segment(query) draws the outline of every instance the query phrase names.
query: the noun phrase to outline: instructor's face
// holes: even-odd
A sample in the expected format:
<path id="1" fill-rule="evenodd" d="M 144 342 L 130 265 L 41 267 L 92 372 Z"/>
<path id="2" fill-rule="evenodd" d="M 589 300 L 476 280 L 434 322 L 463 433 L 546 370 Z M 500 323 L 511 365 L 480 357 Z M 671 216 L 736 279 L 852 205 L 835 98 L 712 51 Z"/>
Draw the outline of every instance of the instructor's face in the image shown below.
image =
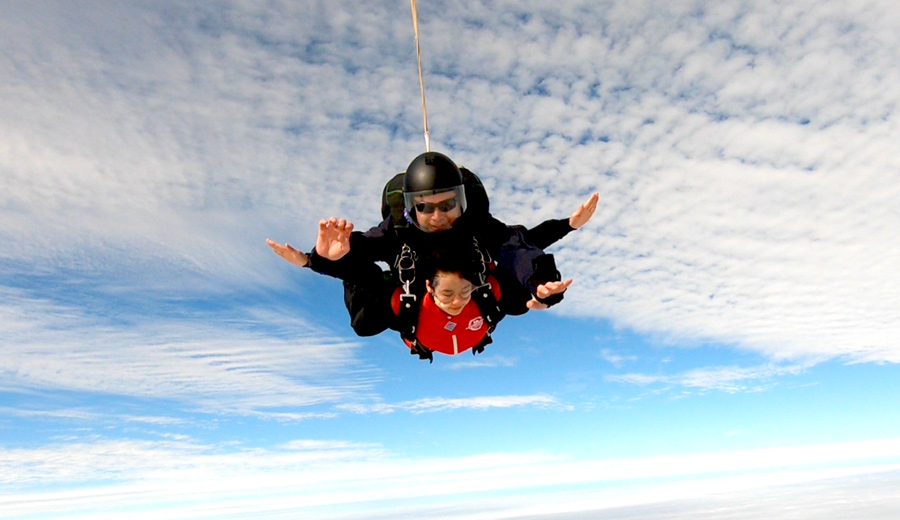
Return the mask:
<path id="1" fill-rule="evenodd" d="M 426 232 L 431 232 L 444 231 L 450 229 L 455 221 L 461 216 L 462 212 L 457 200 L 454 191 L 421 196 L 416 198 L 416 218 L 419 228 Z"/>

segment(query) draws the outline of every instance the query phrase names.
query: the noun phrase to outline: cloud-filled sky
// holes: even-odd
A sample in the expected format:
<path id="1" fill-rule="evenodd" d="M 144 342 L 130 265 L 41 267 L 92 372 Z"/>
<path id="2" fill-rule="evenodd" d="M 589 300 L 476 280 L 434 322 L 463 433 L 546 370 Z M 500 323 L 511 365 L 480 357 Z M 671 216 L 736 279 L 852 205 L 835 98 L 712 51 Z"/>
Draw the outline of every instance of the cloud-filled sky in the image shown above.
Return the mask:
<path id="1" fill-rule="evenodd" d="M 862 500 L 859 489 L 888 490 L 898 482 L 900 416 L 889 398 L 897 393 L 900 325 L 900 14 L 889 1 L 601 2 L 419 1 L 418 9 L 431 145 L 480 175 L 490 193 L 492 213 L 505 222 L 529 225 L 567 215 L 594 191 L 601 204 L 591 223 L 551 248 L 564 275 L 575 280 L 564 302 L 552 310 L 504 320 L 486 354 L 417 362 L 392 334 L 359 339 L 348 326 L 339 282 L 295 268 L 270 253 L 265 238 L 310 249 L 318 219 L 336 214 L 364 229 L 378 223 L 381 185 L 425 148 L 410 5 L 400 2 L 230 1 L 53 1 L 0 3 L 0 485 L 0 512 L 4 518 L 119 517 L 215 518 L 378 515 L 483 518 L 579 516 L 603 508 L 614 518 L 710 517 L 717 503 L 748 519 L 770 514 L 738 506 L 748 496 L 763 496 L 772 507 L 808 496 L 843 496 L 845 509 L 808 499 L 801 518 L 840 518 L 852 506 L 869 518 L 891 518 L 900 504 L 888 491 Z"/>

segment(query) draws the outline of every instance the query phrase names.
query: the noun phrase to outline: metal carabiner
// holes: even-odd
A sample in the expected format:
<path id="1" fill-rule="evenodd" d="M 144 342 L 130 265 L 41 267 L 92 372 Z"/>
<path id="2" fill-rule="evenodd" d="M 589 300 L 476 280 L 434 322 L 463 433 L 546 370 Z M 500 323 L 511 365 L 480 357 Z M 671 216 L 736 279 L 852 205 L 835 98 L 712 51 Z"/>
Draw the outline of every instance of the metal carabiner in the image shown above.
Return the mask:
<path id="1" fill-rule="evenodd" d="M 396 264 L 399 280 L 406 290 L 407 294 L 409 285 L 415 280 L 415 254 L 407 244 L 403 244 L 400 254 L 397 259 Z M 413 274 L 411 278 L 406 278 L 409 273 Z"/>

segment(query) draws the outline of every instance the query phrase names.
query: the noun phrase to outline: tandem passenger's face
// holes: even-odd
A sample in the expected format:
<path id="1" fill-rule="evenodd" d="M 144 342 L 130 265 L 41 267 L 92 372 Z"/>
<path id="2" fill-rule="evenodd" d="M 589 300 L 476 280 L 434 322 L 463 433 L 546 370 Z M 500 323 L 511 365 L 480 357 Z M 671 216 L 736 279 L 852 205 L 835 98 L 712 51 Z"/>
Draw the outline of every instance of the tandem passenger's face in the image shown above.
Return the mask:
<path id="1" fill-rule="evenodd" d="M 459 204 L 455 192 L 450 191 L 441 193 L 420 196 L 415 199 L 416 210 L 415 214 L 418 227 L 426 232 L 433 232 L 449 230 L 457 219 L 462 215 L 462 209 Z"/>
<path id="2" fill-rule="evenodd" d="M 452 316 L 456 316 L 460 314 L 465 306 L 471 301 L 472 293 L 474 288 L 473 284 L 461 276 L 460 273 L 444 271 L 438 270 L 434 278 L 434 286 L 431 281 L 426 281 L 426 288 L 433 298 L 435 303 L 440 310 Z"/>

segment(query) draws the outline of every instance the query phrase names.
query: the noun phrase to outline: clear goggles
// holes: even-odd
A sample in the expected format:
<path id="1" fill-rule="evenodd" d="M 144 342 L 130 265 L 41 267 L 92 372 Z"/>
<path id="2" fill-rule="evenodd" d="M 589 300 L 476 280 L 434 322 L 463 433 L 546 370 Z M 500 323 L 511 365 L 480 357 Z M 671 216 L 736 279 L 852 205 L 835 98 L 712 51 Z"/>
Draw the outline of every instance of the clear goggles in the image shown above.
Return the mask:
<path id="1" fill-rule="evenodd" d="M 442 190 L 430 190 L 417 192 L 405 193 L 404 198 L 405 205 L 407 212 L 411 215 L 415 213 L 429 215 L 437 211 L 445 213 L 452 211 L 458 207 L 460 208 L 460 213 L 464 213 L 466 208 L 466 201 L 464 187 L 461 186 L 451 188 Z M 448 193 L 454 196 L 432 197 L 429 196 L 448 194 Z M 426 198 L 431 200 L 424 200 Z"/>

